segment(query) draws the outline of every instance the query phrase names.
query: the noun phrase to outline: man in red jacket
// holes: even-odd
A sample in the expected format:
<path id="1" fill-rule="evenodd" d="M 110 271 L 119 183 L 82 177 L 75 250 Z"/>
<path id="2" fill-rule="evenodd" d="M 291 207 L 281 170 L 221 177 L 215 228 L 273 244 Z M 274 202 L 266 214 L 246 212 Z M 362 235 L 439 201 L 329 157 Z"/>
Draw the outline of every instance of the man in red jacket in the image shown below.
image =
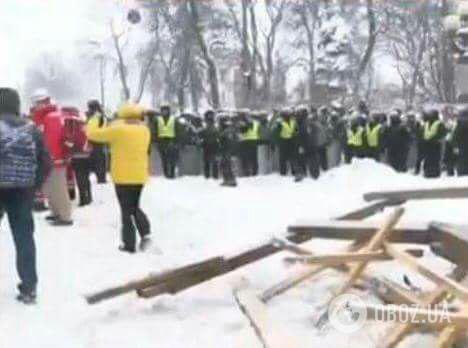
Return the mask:
<path id="1" fill-rule="evenodd" d="M 92 195 L 90 177 L 90 173 L 92 168 L 90 156 L 92 148 L 88 141 L 85 130 L 86 123 L 85 118 L 81 116 L 79 110 L 74 107 L 63 107 L 62 110 L 65 117 L 65 143 L 70 152 L 73 170 L 75 174 L 77 184 L 79 193 L 79 206 L 81 207 L 86 206 L 92 203 Z"/>
<path id="2" fill-rule="evenodd" d="M 45 143 L 53 162 L 53 167 L 44 185 L 43 190 L 48 199 L 50 209 L 52 214 L 46 218 L 53 224 L 57 226 L 68 226 L 73 225 L 70 198 L 68 192 L 66 173 L 66 168 L 69 161 L 69 155 L 65 143 L 65 122 L 63 113 L 56 105 L 52 104 L 49 96 L 45 95 L 36 99 L 35 112 L 33 119 L 37 126 L 43 130 Z"/>

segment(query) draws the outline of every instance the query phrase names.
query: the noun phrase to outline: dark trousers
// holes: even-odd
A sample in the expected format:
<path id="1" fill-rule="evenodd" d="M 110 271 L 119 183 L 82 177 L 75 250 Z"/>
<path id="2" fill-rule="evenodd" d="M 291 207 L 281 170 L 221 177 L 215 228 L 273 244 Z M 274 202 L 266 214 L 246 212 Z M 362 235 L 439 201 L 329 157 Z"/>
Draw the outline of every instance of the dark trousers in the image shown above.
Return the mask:
<path id="1" fill-rule="evenodd" d="M 380 150 L 378 147 L 369 147 L 368 152 L 368 157 L 375 160 L 375 161 L 380 162 L 381 151 Z"/>
<path id="2" fill-rule="evenodd" d="M 423 144 L 419 143 L 418 145 L 417 143 L 417 158 L 415 170 L 415 174 L 418 175 L 420 174 L 422 164 L 424 160 L 425 156 L 425 147 Z"/>
<path id="3" fill-rule="evenodd" d="M 345 161 L 347 164 L 351 163 L 352 159 L 355 158 L 361 158 L 359 159 L 365 158 L 366 153 L 363 147 L 359 146 L 353 146 L 347 145 L 345 151 Z"/>
<path id="4" fill-rule="evenodd" d="M 424 177 L 429 178 L 436 178 L 440 177 L 441 173 L 441 153 L 442 151 L 440 143 L 429 143 L 424 146 L 425 148 L 425 152 L 423 168 L 424 172 Z"/>
<path id="5" fill-rule="evenodd" d="M 445 146 L 444 155 L 444 163 L 446 167 L 448 177 L 449 176 L 454 176 L 455 174 L 456 165 L 457 161 L 457 157 L 454 151 L 454 149 L 453 145 L 449 142 L 447 142 Z"/>
<path id="6" fill-rule="evenodd" d="M 163 171 L 165 177 L 171 179 L 175 179 L 175 171 L 177 163 L 178 157 L 177 145 L 175 143 L 173 139 L 160 139 L 158 147 L 162 163 Z"/>
<path id="7" fill-rule="evenodd" d="M 298 154 L 298 165 L 304 176 L 308 174 L 315 179 L 319 178 L 320 173 L 319 156 L 317 150 L 308 150 Z"/>
<path id="8" fill-rule="evenodd" d="M 106 176 L 107 170 L 107 158 L 104 145 L 93 145 L 93 150 L 90 158 L 92 165 L 91 170 L 95 173 L 97 177 L 98 183 L 102 184 L 107 182 Z"/>
<path id="9" fill-rule="evenodd" d="M 219 167 L 216 148 L 215 150 L 209 147 L 207 147 L 203 149 L 204 174 L 205 178 L 209 179 L 210 178 L 218 179 L 219 175 Z"/>
<path id="10" fill-rule="evenodd" d="M 407 153 L 408 152 L 403 149 L 393 149 L 388 151 L 388 160 L 389 164 L 395 171 L 400 172 L 406 172 L 407 170 Z"/>
<path id="11" fill-rule="evenodd" d="M 31 292 L 36 290 L 37 283 L 36 258 L 36 250 L 34 238 L 34 224 L 32 212 L 34 197 L 34 193 L 33 189 L 0 189 L 0 211 L 6 211 L 13 236 L 14 243 L 16 250 L 16 265 L 19 277 L 21 282 L 20 287 L 22 292 Z"/>
<path id="12" fill-rule="evenodd" d="M 72 161 L 72 165 L 75 175 L 79 193 L 79 201 L 80 205 L 89 205 L 92 201 L 92 194 L 90 178 L 91 166 L 91 162 L 89 158 L 74 158 Z"/>
<path id="13" fill-rule="evenodd" d="M 116 185 L 116 192 L 121 211 L 122 227 L 122 240 L 124 248 L 130 251 L 136 251 L 136 230 L 137 230 L 141 238 L 150 235 L 150 223 L 145 213 L 140 209 L 140 199 L 143 188 L 143 185 Z"/>
<path id="14" fill-rule="evenodd" d="M 285 177 L 288 173 L 288 169 L 291 168 L 291 172 L 295 173 L 296 149 L 296 145 L 292 139 L 284 139 L 279 141 L 279 156 L 280 174 Z"/>
<path id="15" fill-rule="evenodd" d="M 257 176 L 259 167 L 258 158 L 258 147 L 256 141 L 244 141 L 240 143 L 239 153 L 241 162 L 242 172 L 243 176 Z"/>
<path id="16" fill-rule="evenodd" d="M 236 183 L 236 179 L 235 174 L 233 169 L 232 158 L 231 154 L 222 154 L 221 159 L 221 164 L 220 162 L 222 176 L 224 185 L 225 184 L 234 184 Z"/>
<path id="17" fill-rule="evenodd" d="M 328 163 L 328 159 L 327 146 L 321 146 L 317 148 L 318 159 L 319 161 L 320 167 L 323 171 L 327 171 L 329 167 Z"/>

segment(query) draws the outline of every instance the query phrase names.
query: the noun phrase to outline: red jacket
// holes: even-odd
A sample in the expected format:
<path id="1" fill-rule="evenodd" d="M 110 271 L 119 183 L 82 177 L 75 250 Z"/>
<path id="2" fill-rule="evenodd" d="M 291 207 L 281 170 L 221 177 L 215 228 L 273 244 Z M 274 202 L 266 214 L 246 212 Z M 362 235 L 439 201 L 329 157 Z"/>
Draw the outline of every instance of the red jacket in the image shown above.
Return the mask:
<path id="1" fill-rule="evenodd" d="M 69 159 L 69 152 L 65 145 L 65 123 L 64 116 L 62 112 L 58 110 L 51 112 L 47 113 L 42 120 L 44 128 L 44 137 L 46 145 L 49 151 L 53 161 L 55 167 L 65 167 Z"/>
<path id="2" fill-rule="evenodd" d="M 41 106 L 39 107 L 35 107 L 31 109 L 33 122 L 34 122 L 36 126 L 40 131 L 44 132 L 44 120 L 47 115 L 48 114 L 52 112 L 56 112 L 58 109 L 56 105 L 50 104 L 48 105 Z"/>
<path id="3" fill-rule="evenodd" d="M 90 144 L 89 144 L 85 129 L 86 123 L 84 119 L 80 117 L 79 112 L 71 112 L 64 108 L 65 126 L 65 143 L 71 154 L 72 158 L 84 158 L 89 157 L 92 149 Z"/>

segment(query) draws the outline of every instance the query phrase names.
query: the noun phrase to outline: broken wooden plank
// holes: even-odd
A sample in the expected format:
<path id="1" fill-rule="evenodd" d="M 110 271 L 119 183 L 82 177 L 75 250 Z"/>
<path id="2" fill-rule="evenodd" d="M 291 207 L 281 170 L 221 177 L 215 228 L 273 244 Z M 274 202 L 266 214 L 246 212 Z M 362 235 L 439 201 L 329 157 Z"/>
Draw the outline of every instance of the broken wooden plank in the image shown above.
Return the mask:
<path id="1" fill-rule="evenodd" d="M 466 331 L 467 330 L 462 328 L 455 326 L 457 325 L 450 325 L 445 328 L 441 332 L 438 337 L 437 344 L 437 348 L 452 348 L 455 344 L 462 336 Z"/>
<path id="2" fill-rule="evenodd" d="M 393 200 L 389 200 L 386 199 L 368 204 L 355 210 L 334 218 L 334 220 L 362 220 L 374 215 L 379 212 L 383 211 L 385 208 L 390 207 L 397 206 L 405 203 L 405 201 Z"/>
<path id="3" fill-rule="evenodd" d="M 385 245 L 385 249 L 387 253 L 410 268 L 431 280 L 438 285 L 444 285 L 448 286 L 450 290 L 464 301 L 468 301 L 468 288 L 461 285 L 455 281 L 443 275 L 439 274 L 428 267 L 422 264 L 415 258 L 403 251 L 401 251 L 393 245 L 386 243 Z"/>
<path id="4" fill-rule="evenodd" d="M 388 261 L 393 259 L 392 257 L 387 255 L 382 249 L 378 251 L 368 252 L 352 252 L 332 254 L 319 255 L 303 257 L 285 257 L 283 262 L 290 264 L 296 263 L 311 264 L 318 264 L 330 266 L 334 266 L 346 263 L 364 262 L 377 261 Z M 418 257 L 423 257 L 424 251 L 420 249 L 410 249 L 405 251 L 413 256 Z"/>
<path id="5" fill-rule="evenodd" d="M 468 198 L 468 187 L 448 187 L 444 188 L 413 189 L 409 190 L 394 190 L 388 191 L 372 192 L 364 194 L 364 200 L 368 202 L 376 200 L 406 201 L 411 200 L 422 200 L 445 199 Z"/>
<path id="6" fill-rule="evenodd" d="M 383 223 L 380 221 L 340 221 L 326 220 L 324 221 L 316 221 L 297 224 L 288 228 L 288 232 L 292 235 L 298 236 L 303 235 L 308 235 L 314 238 L 345 240 L 370 239 Z M 393 230 L 389 240 L 390 242 L 416 244 L 427 244 L 431 243 L 428 223 L 399 223 Z"/>
<path id="7" fill-rule="evenodd" d="M 434 222 L 429 224 L 429 230 L 431 235 L 430 238 L 432 242 L 431 248 L 433 252 L 442 257 L 461 267 L 468 269 L 468 226 L 460 226 L 438 222 Z"/>
<path id="8" fill-rule="evenodd" d="M 137 289 L 137 295 L 142 298 L 150 298 L 165 294 L 169 294 L 173 295 L 195 285 L 203 283 L 228 272 L 228 266 L 223 258 L 216 261 L 217 262 L 208 263 L 196 269 L 191 270 L 182 274 L 179 274 L 149 287 Z"/>
<path id="9" fill-rule="evenodd" d="M 248 289 L 242 290 L 234 291 L 234 296 L 239 307 L 248 319 L 250 324 L 254 329 L 257 336 L 265 348 L 298 348 L 303 346 L 292 336 L 287 334 L 283 331 L 281 326 L 276 323 L 269 313 L 267 307 L 259 299 L 253 291 Z"/>
<path id="10" fill-rule="evenodd" d="M 163 283 L 168 280 L 179 277 L 182 275 L 189 273 L 196 269 L 203 268 L 210 264 L 217 264 L 224 260 L 220 257 L 215 257 L 201 262 L 192 264 L 172 270 L 165 271 L 158 274 L 149 276 L 139 280 L 129 282 L 125 284 L 113 287 L 94 293 L 84 296 L 89 304 L 95 304 L 102 301 L 132 292 L 138 289 L 149 287 L 159 283 Z"/>

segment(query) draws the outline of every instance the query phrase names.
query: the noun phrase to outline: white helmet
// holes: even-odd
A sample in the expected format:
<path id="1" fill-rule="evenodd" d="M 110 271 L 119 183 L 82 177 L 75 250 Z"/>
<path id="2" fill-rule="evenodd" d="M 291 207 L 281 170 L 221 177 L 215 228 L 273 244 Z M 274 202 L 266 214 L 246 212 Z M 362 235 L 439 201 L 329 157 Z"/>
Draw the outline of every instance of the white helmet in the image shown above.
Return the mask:
<path id="1" fill-rule="evenodd" d="M 37 103 L 45 100 L 49 98 L 50 98 L 50 96 L 46 88 L 40 88 L 36 90 L 35 91 L 32 95 L 31 99 L 33 103 Z"/>

